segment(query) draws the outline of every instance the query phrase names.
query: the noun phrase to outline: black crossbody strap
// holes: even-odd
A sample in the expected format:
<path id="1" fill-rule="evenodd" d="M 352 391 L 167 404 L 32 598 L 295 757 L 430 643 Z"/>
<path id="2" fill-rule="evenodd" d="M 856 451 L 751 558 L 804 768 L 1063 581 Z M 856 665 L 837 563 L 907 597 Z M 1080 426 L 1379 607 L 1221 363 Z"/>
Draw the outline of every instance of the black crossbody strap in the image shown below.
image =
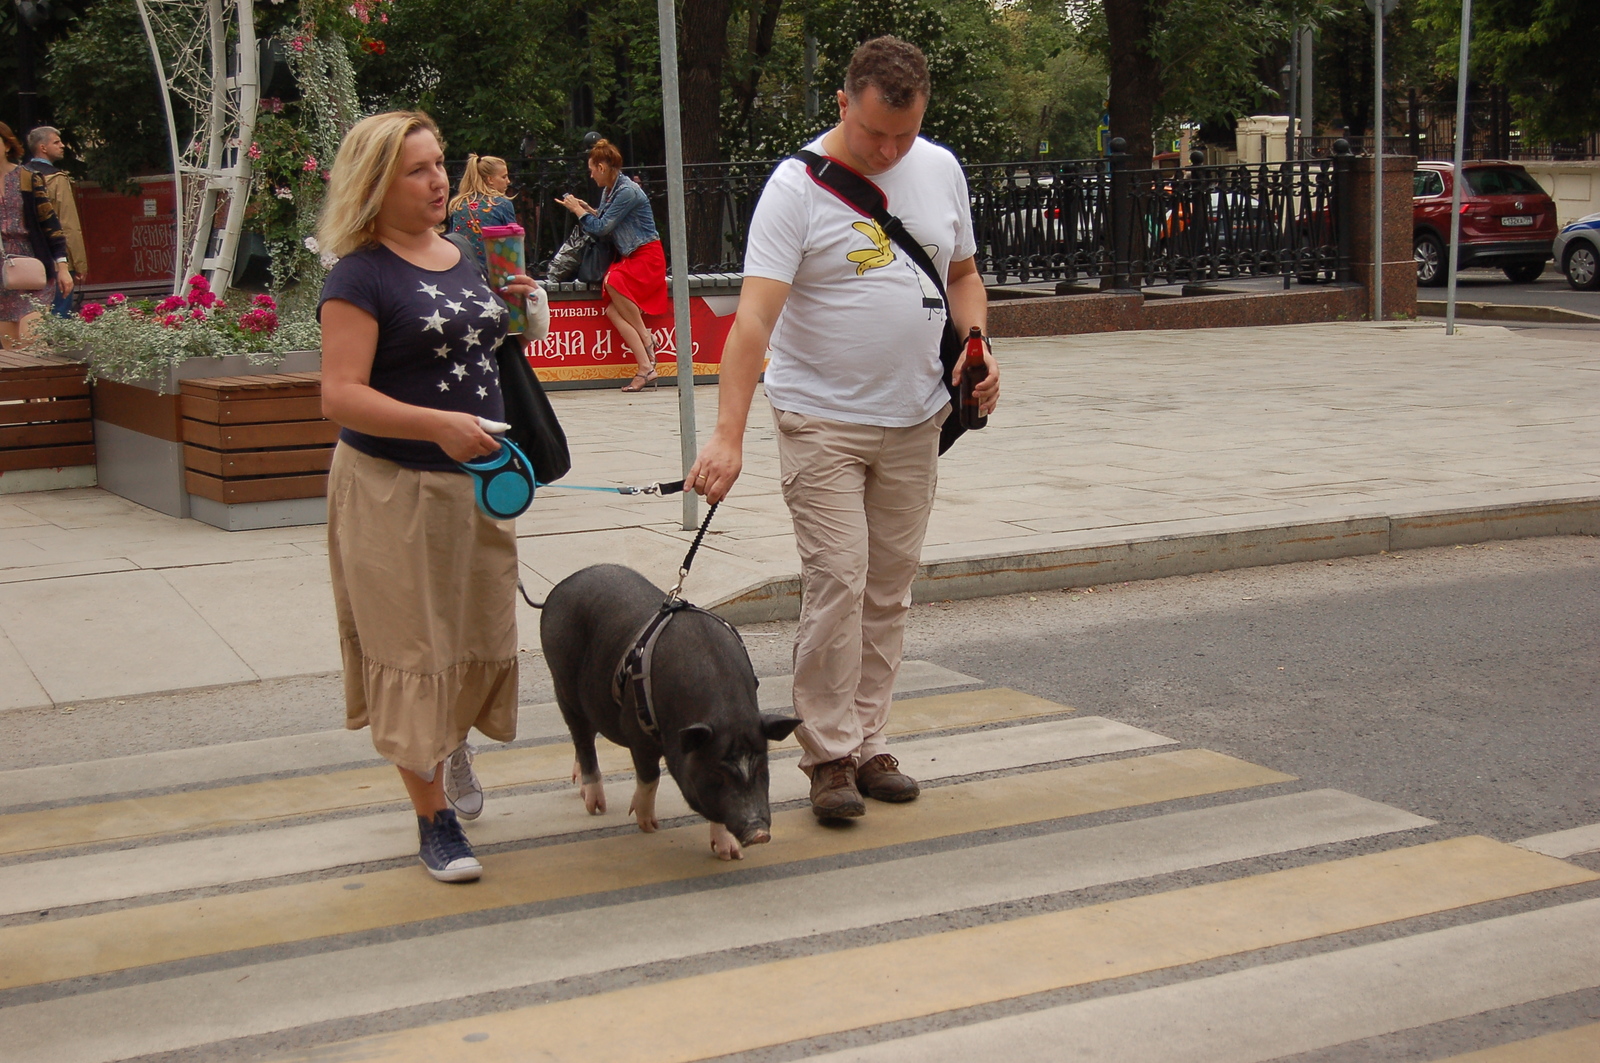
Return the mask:
<path id="1" fill-rule="evenodd" d="M 805 165 L 811 178 L 859 213 L 873 219 L 883 230 L 933 282 L 939 294 L 948 318 L 950 306 L 943 279 L 923 246 L 907 231 L 899 218 L 888 212 L 884 193 L 871 180 L 834 159 L 804 149 L 794 153 Z"/>

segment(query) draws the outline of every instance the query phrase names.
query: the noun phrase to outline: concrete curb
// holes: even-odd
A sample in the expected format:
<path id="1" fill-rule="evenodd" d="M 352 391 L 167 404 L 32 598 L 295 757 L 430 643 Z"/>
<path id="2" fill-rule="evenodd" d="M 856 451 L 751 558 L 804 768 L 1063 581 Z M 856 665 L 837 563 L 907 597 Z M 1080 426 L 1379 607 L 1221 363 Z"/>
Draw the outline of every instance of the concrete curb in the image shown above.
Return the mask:
<path id="1" fill-rule="evenodd" d="M 1600 324 L 1600 316 L 1553 306 L 1465 302 L 1457 300 L 1456 317 L 1478 320 L 1511 321 L 1537 323 L 1565 323 Z M 1418 300 L 1417 310 L 1418 316 L 1445 317 L 1447 312 L 1447 301 Z"/>
<path id="2" fill-rule="evenodd" d="M 1600 496 L 1415 512 L 1286 525 L 1248 526 L 1217 532 L 1139 537 L 1029 553 L 981 554 L 923 564 L 913 587 L 913 600 L 920 602 L 975 598 L 1314 560 L 1323 560 L 1418 548 L 1555 535 L 1600 535 Z M 797 619 L 800 609 L 799 577 L 785 577 L 761 582 L 711 605 L 712 610 L 734 624 Z"/>

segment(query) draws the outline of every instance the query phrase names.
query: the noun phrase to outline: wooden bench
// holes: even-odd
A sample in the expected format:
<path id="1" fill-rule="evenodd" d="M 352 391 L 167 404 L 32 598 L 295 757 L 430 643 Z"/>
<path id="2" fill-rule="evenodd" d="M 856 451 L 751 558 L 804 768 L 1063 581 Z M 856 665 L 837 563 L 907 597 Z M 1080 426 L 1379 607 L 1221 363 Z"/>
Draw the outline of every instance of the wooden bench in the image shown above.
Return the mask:
<path id="1" fill-rule="evenodd" d="M 89 385 L 85 365 L 52 356 L 0 349 L 0 473 L 22 470 L 56 469 L 95 465 L 95 455 Z"/>
<path id="2" fill-rule="evenodd" d="M 320 371 L 193 379 L 181 382 L 180 395 L 186 488 L 189 494 L 229 506 L 325 496 L 328 471 L 339 427 L 321 416 Z"/>

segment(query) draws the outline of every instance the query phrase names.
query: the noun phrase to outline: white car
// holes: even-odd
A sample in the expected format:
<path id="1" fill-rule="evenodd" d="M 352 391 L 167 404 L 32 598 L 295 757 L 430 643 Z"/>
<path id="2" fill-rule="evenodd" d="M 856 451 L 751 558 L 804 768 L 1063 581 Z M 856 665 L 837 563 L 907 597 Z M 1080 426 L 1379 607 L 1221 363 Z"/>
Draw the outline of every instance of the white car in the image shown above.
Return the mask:
<path id="1" fill-rule="evenodd" d="M 1594 213 L 1579 219 L 1565 226 L 1556 237 L 1553 246 L 1554 261 L 1562 271 L 1573 289 L 1590 291 L 1600 289 L 1600 213 Z"/>

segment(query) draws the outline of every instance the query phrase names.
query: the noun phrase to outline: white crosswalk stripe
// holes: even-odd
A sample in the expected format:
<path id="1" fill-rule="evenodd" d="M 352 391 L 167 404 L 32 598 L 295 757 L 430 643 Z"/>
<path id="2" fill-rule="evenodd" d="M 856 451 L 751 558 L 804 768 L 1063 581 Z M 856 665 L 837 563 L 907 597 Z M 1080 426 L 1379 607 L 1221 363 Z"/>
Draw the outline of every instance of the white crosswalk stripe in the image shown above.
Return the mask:
<path id="1" fill-rule="evenodd" d="M 647 836 L 630 829 L 625 775 L 612 777 L 611 814 L 589 818 L 567 782 L 554 706 L 524 707 L 524 742 L 505 752 L 482 819 L 468 827 L 487 869 L 477 886 L 441 887 L 415 867 L 415 817 L 395 795 L 353 801 L 376 762 L 365 734 L 334 731 L 0 774 L 0 891 L 0 1043 L 7 1063 L 98 1063 L 232 1042 L 254 1058 L 520 1061 L 533 1041 L 550 1060 L 695 1060 L 795 1042 L 812 1056 L 849 1030 L 860 1044 L 822 1057 L 876 1063 L 978 1059 L 1263 1061 L 1600 986 L 1600 901 L 1581 892 L 1600 875 L 1554 858 L 1600 849 L 1595 827 L 1518 841 L 1454 838 L 1415 814 L 1205 750 L 1181 750 L 1171 738 L 1012 692 L 980 689 L 903 701 L 897 711 L 917 724 L 891 746 L 903 768 L 926 784 L 918 803 L 870 807 L 867 819 L 833 830 L 812 821 L 791 745 L 772 754 L 773 841 L 728 866 L 705 851 L 705 827 L 665 780 L 658 809 L 667 830 Z M 975 1005 L 1168 968 L 1177 980 L 975 1023 L 962 1016 Z M 1460 924 L 1350 946 L 1337 934 L 1453 910 Z M 982 686 L 978 679 L 925 662 L 907 662 L 897 694 Z M 1520 896 L 1545 897 L 1530 910 L 1478 920 L 1473 905 Z M 1241 969 L 1183 977 L 1186 963 L 1239 955 Z M 720 1019 L 718 997 L 732 991 L 761 1014 Z M 788 704 L 788 677 L 762 680 L 763 708 Z M 1249 963 L 1260 950 L 1298 942 L 1311 954 Z M 197 815 L 212 793 L 255 814 Z M 849 965 L 853 993 L 837 999 L 836 964 Z M 360 1037 L 374 1015 L 399 1032 Z"/>

